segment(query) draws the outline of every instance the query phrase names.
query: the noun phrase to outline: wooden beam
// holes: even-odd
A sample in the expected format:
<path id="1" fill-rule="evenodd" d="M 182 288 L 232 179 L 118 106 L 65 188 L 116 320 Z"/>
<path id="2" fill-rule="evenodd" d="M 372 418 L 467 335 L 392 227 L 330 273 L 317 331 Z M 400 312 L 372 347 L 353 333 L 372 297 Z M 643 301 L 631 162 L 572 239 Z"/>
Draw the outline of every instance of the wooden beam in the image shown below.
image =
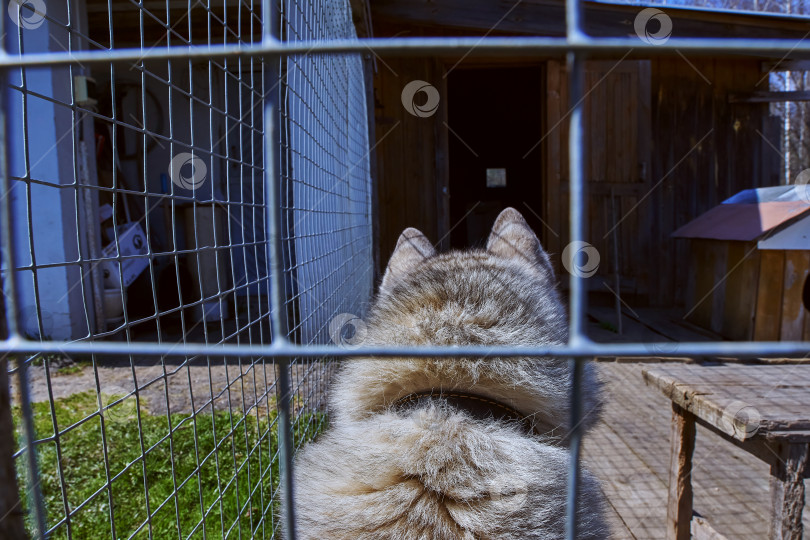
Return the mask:
<path id="1" fill-rule="evenodd" d="M 810 446 L 806 443 L 780 444 L 779 456 L 771 466 L 771 477 L 770 481 L 771 497 L 771 514 L 770 539 L 801 540 L 803 536 L 802 516 L 805 497 L 804 478 L 807 469 Z"/>
<path id="2" fill-rule="evenodd" d="M 382 21 L 404 25 L 470 30 L 476 33 L 494 35 L 508 33 L 551 36 L 563 36 L 565 32 L 565 3 L 558 0 L 525 0 L 516 4 L 504 1 L 482 0 L 376 0 L 370 3 L 373 22 Z M 688 8 L 683 10 L 669 5 L 666 12 L 673 23 L 676 37 L 725 37 L 803 39 L 807 31 L 805 20 L 797 17 Z M 641 9 L 637 6 L 588 1 L 583 3 L 585 31 L 591 36 L 635 37 L 633 22 Z"/>
<path id="3" fill-rule="evenodd" d="M 760 91 L 747 94 L 729 94 L 729 103 L 761 103 L 784 102 L 803 102 L 810 101 L 810 91 L 786 91 L 782 92 Z"/>
<path id="4" fill-rule="evenodd" d="M 436 147 L 434 156 L 435 162 L 437 225 L 438 236 L 440 240 L 438 248 L 442 250 L 450 249 L 450 188 L 449 133 L 446 127 L 448 119 L 448 107 L 440 107 L 437 117 L 438 121 L 433 123 L 434 134 Z M 441 65 L 434 59 L 433 66 L 436 75 L 435 79 L 441 96 L 448 96 L 447 76 L 438 77 L 442 73 L 446 73 L 446 66 Z"/>
<path id="5" fill-rule="evenodd" d="M 742 441 L 729 435 L 710 423 L 697 416 L 696 423 L 722 438 L 726 441 L 731 443 L 761 460 L 767 464 L 772 465 L 775 459 L 775 453 L 773 446 L 782 442 L 777 436 L 770 433 L 765 437 L 758 434 L 749 439 Z"/>
<path id="6" fill-rule="evenodd" d="M 670 472 L 669 477 L 669 491 L 667 509 L 666 540 L 689 540 L 691 533 L 691 522 L 693 510 L 693 494 L 691 481 L 692 467 L 692 459 L 695 443 L 696 427 L 694 415 L 673 402 L 672 407 Z"/>
<path id="7" fill-rule="evenodd" d="M 778 61 L 764 61 L 761 66 L 762 72 L 783 71 L 799 71 L 810 70 L 810 60 L 782 60 Z"/>

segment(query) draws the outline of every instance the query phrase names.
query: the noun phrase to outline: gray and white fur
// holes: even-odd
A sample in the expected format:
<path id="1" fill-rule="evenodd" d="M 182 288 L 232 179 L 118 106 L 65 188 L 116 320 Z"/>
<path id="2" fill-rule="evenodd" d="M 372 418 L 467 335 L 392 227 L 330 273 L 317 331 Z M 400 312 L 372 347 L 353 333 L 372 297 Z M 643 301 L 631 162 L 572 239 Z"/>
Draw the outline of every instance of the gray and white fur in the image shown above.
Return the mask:
<path id="1" fill-rule="evenodd" d="M 550 358 L 374 359 L 355 358 L 344 363 L 330 394 L 330 429 L 296 455 L 294 483 L 297 537 L 308 539 L 389 539 L 393 540 L 508 539 L 563 539 L 569 451 L 566 446 L 572 374 L 568 361 Z M 509 207 L 497 217 L 485 249 L 437 254 L 423 233 L 411 228 L 404 230 L 387 268 L 378 295 L 368 317 L 365 345 L 528 345 L 565 344 L 567 337 L 567 316 L 555 286 L 555 276 L 547 254 L 519 212 Z M 423 390 L 471 392 L 504 403 L 530 419 L 537 434 L 530 434 L 514 422 L 475 418 L 438 400 L 426 406 L 401 410 L 391 406 L 398 398 Z M 588 472 L 583 470 L 578 505 L 578 539 L 597 539 L 609 536 L 603 515 L 603 498 L 597 482 Z M 584 399 L 587 429 L 598 414 L 599 386 L 593 364 L 585 365 Z"/>

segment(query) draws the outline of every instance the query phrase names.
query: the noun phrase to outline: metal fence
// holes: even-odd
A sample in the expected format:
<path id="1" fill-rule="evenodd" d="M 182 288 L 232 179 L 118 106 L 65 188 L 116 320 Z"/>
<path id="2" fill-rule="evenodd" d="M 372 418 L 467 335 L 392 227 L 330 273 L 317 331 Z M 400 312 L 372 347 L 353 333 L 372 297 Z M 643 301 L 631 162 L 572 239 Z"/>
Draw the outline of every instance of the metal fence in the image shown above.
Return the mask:
<path id="1" fill-rule="evenodd" d="M 5 71 L 6 146 L 3 194 L 3 279 L 10 338 L 41 344 L 29 352 L 12 353 L 8 365 L 15 387 L 12 400 L 17 439 L 14 456 L 30 533 L 38 537 L 274 537 L 279 533 L 279 381 L 292 388 L 283 401 L 291 404 L 296 447 L 325 426 L 324 396 L 335 363 L 327 356 L 289 359 L 281 366 L 271 353 L 232 358 L 214 349 L 226 343 L 240 348 L 273 344 L 270 317 L 271 286 L 267 225 L 272 218 L 282 222 L 284 303 L 289 324 L 283 337 L 299 345 L 329 342 L 329 321 L 341 313 L 362 313 L 372 290 L 371 193 L 364 67 L 359 54 L 153 60 L 152 53 L 172 47 L 244 47 L 260 43 L 268 29 L 288 42 L 356 38 L 348 2 L 284 2 L 270 19 L 259 2 L 63 2 L 11 2 L 4 5 L 8 59 L 52 53 L 70 60 L 65 66 L 15 67 Z M 266 142 L 278 157 L 279 212 L 268 213 Z M 154 343 L 163 353 L 109 355 L 92 348 L 100 343 Z M 74 61 L 79 50 L 102 56 L 121 50 L 139 53 L 124 63 Z M 266 107 L 275 106 L 278 138 L 267 137 Z M 189 343 L 201 344 L 205 352 L 182 352 Z M 57 346 L 50 352 L 40 350 L 44 341 Z M 14 345 L 5 340 L 4 355 Z"/>
<path id="2" fill-rule="evenodd" d="M 0 344 L 16 383 L 13 415 L 19 429 L 15 457 L 29 530 L 38 537 L 82 538 L 95 525 L 111 536 L 275 536 L 278 531 L 279 489 L 289 494 L 292 450 L 324 425 L 322 399 L 334 359 L 354 355 L 440 357 L 559 356 L 573 359 L 572 426 L 581 425 L 581 363 L 590 356 L 647 356 L 656 343 L 594 344 L 584 333 L 586 290 L 581 276 L 570 276 L 570 342 L 562 347 L 383 347 L 348 349 L 332 344 L 329 322 L 346 313 L 362 314 L 370 293 L 372 275 L 368 122 L 362 55 L 566 55 L 570 66 L 570 239 L 576 242 L 584 237 L 583 124 L 583 60 L 589 54 L 650 55 L 740 53 L 790 57 L 810 54 L 810 44 L 791 40 L 673 39 L 659 45 L 628 38 L 592 39 L 581 32 L 579 1 L 567 0 L 567 35 L 563 38 L 356 39 L 347 2 L 331 2 L 145 2 L 12 0 L 4 5 L 5 50 L 0 57 L 4 77 L 1 248 L 7 336 Z M 678 356 L 784 356 L 808 354 L 810 344 L 802 342 L 757 343 L 680 343 Z M 580 430 L 571 432 L 567 538 L 576 538 L 574 513 L 579 470 Z M 90 390 L 64 402 L 59 371 L 80 369 Z M 293 538 L 291 496 L 286 497 L 286 538 Z"/>

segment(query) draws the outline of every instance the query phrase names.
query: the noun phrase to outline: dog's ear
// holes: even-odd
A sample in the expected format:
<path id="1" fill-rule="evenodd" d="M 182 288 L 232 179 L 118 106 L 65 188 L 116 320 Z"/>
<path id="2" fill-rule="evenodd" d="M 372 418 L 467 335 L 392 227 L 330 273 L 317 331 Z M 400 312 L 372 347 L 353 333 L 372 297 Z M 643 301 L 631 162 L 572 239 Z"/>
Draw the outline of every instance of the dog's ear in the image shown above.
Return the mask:
<path id="1" fill-rule="evenodd" d="M 513 208 L 508 207 L 500 213 L 494 224 L 487 242 L 487 249 L 490 253 L 505 259 L 517 259 L 525 262 L 536 268 L 547 271 L 550 278 L 554 278 L 554 272 L 547 253 L 543 249 L 539 240 L 527 223 L 521 213 Z"/>
<path id="2" fill-rule="evenodd" d="M 402 232 L 386 269 L 380 289 L 382 291 L 389 291 L 397 280 L 409 273 L 427 258 L 433 256 L 436 252 L 433 246 L 423 233 L 414 228 L 407 228 Z"/>

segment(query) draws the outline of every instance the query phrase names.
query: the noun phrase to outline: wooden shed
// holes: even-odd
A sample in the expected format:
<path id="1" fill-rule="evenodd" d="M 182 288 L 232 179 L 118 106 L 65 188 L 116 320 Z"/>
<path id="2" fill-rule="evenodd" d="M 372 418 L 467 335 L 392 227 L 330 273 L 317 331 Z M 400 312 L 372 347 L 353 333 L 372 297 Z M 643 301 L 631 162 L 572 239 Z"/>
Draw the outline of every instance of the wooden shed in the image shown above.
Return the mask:
<path id="1" fill-rule="evenodd" d="M 687 319 L 726 338 L 738 340 L 810 340 L 810 219 L 810 205 L 793 185 L 743 190 L 674 232 L 672 237 L 689 239 L 690 258 L 680 269 L 688 276 Z"/>
<path id="2" fill-rule="evenodd" d="M 600 251 L 602 263 L 596 275 L 587 282 L 591 290 L 611 295 L 613 268 L 619 268 L 621 296 L 632 306 L 683 306 L 687 288 L 679 263 L 688 257 L 687 246 L 672 239 L 671 232 L 743 189 L 777 185 L 781 180 L 781 162 L 773 147 L 780 145 L 781 119 L 772 115 L 771 102 L 793 99 L 770 90 L 768 71 L 791 69 L 792 63 L 766 57 L 681 55 L 644 58 L 635 53 L 596 56 L 585 65 L 585 178 L 588 190 L 586 240 Z M 498 211 L 508 204 L 519 209 L 538 233 L 560 272 L 560 256 L 568 241 L 568 75 L 564 56 L 544 55 L 486 58 L 460 54 L 434 57 L 374 58 L 375 176 L 378 193 L 378 264 L 383 268 L 402 229 L 417 226 L 442 248 L 461 248 L 480 242 Z M 518 4 L 486 0 L 376 0 L 367 2 L 369 23 L 359 27 L 375 37 L 415 36 L 561 36 L 566 32 L 563 0 L 535 0 Z M 807 31 L 806 18 L 666 6 L 675 37 L 803 38 Z M 590 35 L 636 37 L 633 22 L 644 6 L 585 1 L 583 5 L 585 29 Z M 434 88 L 437 102 L 420 115 L 403 108 L 403 90 L 414 80 Z"/>

